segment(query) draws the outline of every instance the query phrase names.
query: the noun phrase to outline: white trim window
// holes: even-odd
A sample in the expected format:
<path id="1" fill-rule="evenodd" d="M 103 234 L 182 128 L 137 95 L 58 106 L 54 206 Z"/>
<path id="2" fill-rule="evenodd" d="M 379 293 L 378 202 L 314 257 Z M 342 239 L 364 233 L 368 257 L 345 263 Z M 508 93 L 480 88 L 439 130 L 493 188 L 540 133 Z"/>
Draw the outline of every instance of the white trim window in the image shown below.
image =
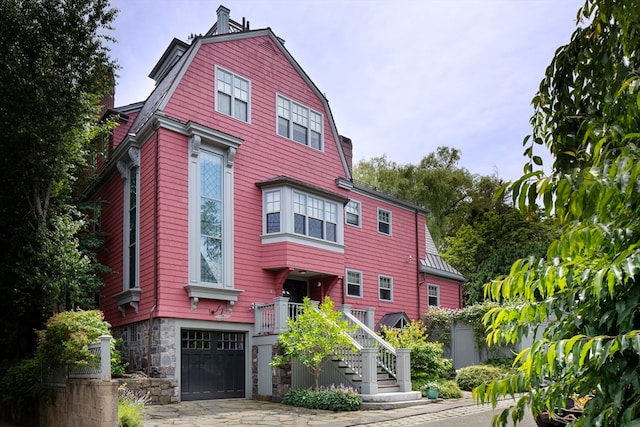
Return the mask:
<path id="1" fill-rule="evenodd" d="M 361 227 L 361 203 L 357 201 L 350 200 L 347 204 L 345 208 L 345 223 L 357 227 Z"/>
<path id="2" fill-rule="evenodd" d="M 251 84 L 249 80 L 239 76 L 216 65 L 216 95 L 215 110 L 221 113 L 235 118 L 244 122 L 250 123 L 250 100 Z"/>
<path id="3" fill-rule="evenodd" d="M 294 228 L 294 233 L 332 242 L 337 242 L 337 213 L 338 209 L 336 203 L 312 195 L 294 191 L 293 196 Z"/>
<path id="4" fill-rule="evenodd" d="M 268 234 L 275 233 L 279 233 L 281 230 L 281 193 L 279 189 L 274 191 L 267 191 L 264 196 L 265 200 L 265 220 L 266 228 L 265 232 Z"/>
<path id="5" fill-rule="evenodd" d="M 433 307 L 439 307 L 440 305 L 439 285 L 428 284 L 428 293 L 427 297 L 428 301 L 428 306 Z"/>
<path id="6" fill-rule="evenodd" d="M 138 277 L 139 253 L 139 184 L 139 167 L 133 164 L 128 167 L 125 180 L 124 213 L 124 247 L 125 253 L 123 270 L 124 281 L 124 285 L 123 289 L 126 290 L 139 287 Z"/>
<path id="7" fill-rule="evenodd" d="M 362 297 L 362 272 L 354 270 L 346 270 L 346 292 L 347 296 L 354 297 Z"/>
<path id="8" fill-rule="evenodd" d="M 393 290 L 393 278 L 388 276 L 379 275 L 378 277 L 379 295 L 379 299 L 383 301 L 393 301 L 393 296 L 392 292 Z"/>
<path id="9" fill-rule="evenodd" d="M 392 229 L 392 213 L 389 211 L 384 209 L 378 208 L 377 210 L 378 228 L 378 232 L 387 235 L 391 235 Z"/>
<path id="10" fill-rule="evenodd" d="M 280 95 L 277 95 L 277 134 L 320 151 L 323 151 L 323 115 L 305 106 Z"/>

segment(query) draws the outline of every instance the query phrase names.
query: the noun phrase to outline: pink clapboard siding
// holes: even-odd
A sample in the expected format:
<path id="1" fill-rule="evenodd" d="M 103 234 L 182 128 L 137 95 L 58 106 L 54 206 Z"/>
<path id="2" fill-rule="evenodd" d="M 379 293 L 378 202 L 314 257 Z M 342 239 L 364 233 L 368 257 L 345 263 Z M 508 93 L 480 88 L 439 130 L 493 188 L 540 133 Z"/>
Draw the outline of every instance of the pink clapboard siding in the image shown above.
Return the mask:
<path id="1" fill-rule="evenodd" d="M 256 36 L 201 45 L 163 109 L 165 115 L 183 122 L 194 122 L 243 139 L 233 163 L 233 237 L 234 253 L 234 288 L 242 291 L 227 322 L 253 323 L 252 302 L 268 303 L 281 294 L 282 272 L 296 269 L 320 272 L 328 276 L 319 280 L 322 286 L 310 283 L 311 297 L 319 299 L 328 294 L 336 304 L 346 303 L 356 308 L 374 307 L 377 321 L 387 312 L 405 311 L 410 318 L 417 319 L 427 310 L 426 286 L 421 283 L 418 260 L 425 255 L 424 215 L 412 209 L 393 204 L 365 193 L 352 192 L 337 186 L 336 178 L 347 178 L 326 106 L 268 36 Z M 107 283 L 101 297 L 107 319 L 115 326 L 149 318 L 153 308 L 153 316 L 191 319 L 212 320 L 211 310 L 227 302 L 201 299 L 194 311 L 184 286 L 188 283 L 188 181 L 189 147 L 187 136 L 161 127 L 141 144 L 140 191 L 140 288 L 142 293 L 138 314 L 128 307 L 123 318 L 112 296 L 122 291 L 123 181 L 117 172 L 112 174 L 97 196 L 109 201 L 104 207 L 102 228 L 108 235 L 105 245 L 110 250 L 101 255 L 101 260 L 115 271 L 104 277 Z M 344 226 L 344 251 L 335 251 L 290 242 L 262 244 L 262 191 L 255 184 L 280 176 L 285 176 L 361 202 L 362 227 Z M 323 113 L 323 150 L 319 151 L 276 135 L 276 93 Z M 215 112 L 215 69 L 216 65 L 251 81 L 251 101 L 250 124 Z M 349 268 L 363 273 L 363 295 L 360 299 L 345 295 L 343 279 Z M 440 294 L 442 306 L 458 306 L 459 286 L 455 283 L 429 278 L 427 282 L 441 284 Z M 377 208 L 392 211 L 392 232 L 390 236 L 377 232 Z M 393 280 L 392 301 L 381 301 L 378 296 L 378 275 L 390 276 Z M 114 148 L 124 139 L 136 116 L 136 112 L 114 132 Z"/>

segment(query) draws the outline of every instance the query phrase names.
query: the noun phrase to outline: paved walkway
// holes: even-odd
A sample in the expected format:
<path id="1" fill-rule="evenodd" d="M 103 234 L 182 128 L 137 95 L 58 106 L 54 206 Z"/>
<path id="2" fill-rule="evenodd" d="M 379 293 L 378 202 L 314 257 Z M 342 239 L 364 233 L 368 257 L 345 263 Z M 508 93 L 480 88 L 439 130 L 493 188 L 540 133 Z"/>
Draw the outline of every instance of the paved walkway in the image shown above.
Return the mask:
<path id="1" fill-rule="evenodd" d="M 373 425 L 383 427 L 420 426 L 433 421 L 490 411 L 490 405 L 477 405 L 471 398 L 469 393 L 465 393 L 465 397 L 458 399 L 427 401 L 422 405 L 390 410 L 373 410 L 349 412 L 338 412 L 304 409 L 268 402 L 245 399 L 231 399 L 185 402 L 177 404 L 158 406 L 149 406 L 144 409 L 144 427 L 180 426 L 185 427 L 227 426 L 323 426 L 340 427 Z M 514 402 L 510 400 L 498 403 L 498 408 L 503 408 Z"/>

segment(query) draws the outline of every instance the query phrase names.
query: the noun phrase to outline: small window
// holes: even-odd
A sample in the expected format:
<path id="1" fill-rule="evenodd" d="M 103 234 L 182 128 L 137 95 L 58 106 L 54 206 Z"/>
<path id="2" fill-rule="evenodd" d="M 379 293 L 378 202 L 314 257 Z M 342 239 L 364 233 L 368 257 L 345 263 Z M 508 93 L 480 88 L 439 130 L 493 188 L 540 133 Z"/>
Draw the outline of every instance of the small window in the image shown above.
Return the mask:
<path id="1" fill-rule="evenodd" d="M 345 211 L 345 221 L 347 224 L 359 227 L 361 226 L 361 203 L 356 201 L 350 200 L 346 206 Z"/>
<path id="2" fill-rule="evenodd" d="M 322 150 L 323 122 L 323 115 L 314 111 L 303 105 L 278 95 L 277 98 L 277 131 L 278 135 L 291 139 L 301 144 L 309 146 L 320 151 Z"/>
<path id="3" fill-rule="evenodd" d="M 281 215 L 281 207 L 280 190 L 276 191 L 270 191 L 265 193 L 265 204 L 266 226 L 266 234 L 275 233 L 279 233 L 281 229 L 281 225 L 280 221 Z"/>
<path id="4" fill-rule="evenodd" d="M 392 301 L 392 286 L 393 278 L 386 276 L 379 276 L 379 299 L 386 301 Z"/>
<path id="5" fill-rule="evenodd" d="M 391 235 L 391 212 L 383 209 L 378 209 L 378 231 L 383 234 Z"/>
<path id="6" fill-rule="evenodd" d="M 245 122 L 249 122 L 250 102 L 250 83 L 249 81 L 230 72 L 217 67 L 216 70 L 216 111 Z"/>
<path id="7" fill-rule="evenodd" d="M 358 271 L 347 270 L 347 295 L 355 297 L 362 297 L 362 273 Z"/>
<path id="8" fill-rule="evenodd" d="M 222 332 L 218 338 L 217 345 L 217 350 L 244 350 L 244 334 L 240 333 L 228 332 Z"/>
<path id="9" fill-rule="evenodd" d="M 438 307 L 440 306 L 439 295 L 439 286 L 435 285 L 428 285 L 428 304 L 429 306 Z"/>

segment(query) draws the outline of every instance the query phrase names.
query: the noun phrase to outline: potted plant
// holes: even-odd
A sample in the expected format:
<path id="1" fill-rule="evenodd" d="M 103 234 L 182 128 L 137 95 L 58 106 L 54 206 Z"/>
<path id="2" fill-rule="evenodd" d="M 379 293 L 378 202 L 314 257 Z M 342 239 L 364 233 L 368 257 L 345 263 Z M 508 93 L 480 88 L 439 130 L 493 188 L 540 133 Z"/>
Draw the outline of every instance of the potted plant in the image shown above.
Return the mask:
<path id="1" fill-rule="evenodd" d="M 425 394 L 424 391 L 426 391 L 426 397 L 429 399 L 437 399 L 440 388 L 440 384 L 436 381 L 431 381 L 426 383 L 425 383 L 423 387 L 423 395 Z"/>

